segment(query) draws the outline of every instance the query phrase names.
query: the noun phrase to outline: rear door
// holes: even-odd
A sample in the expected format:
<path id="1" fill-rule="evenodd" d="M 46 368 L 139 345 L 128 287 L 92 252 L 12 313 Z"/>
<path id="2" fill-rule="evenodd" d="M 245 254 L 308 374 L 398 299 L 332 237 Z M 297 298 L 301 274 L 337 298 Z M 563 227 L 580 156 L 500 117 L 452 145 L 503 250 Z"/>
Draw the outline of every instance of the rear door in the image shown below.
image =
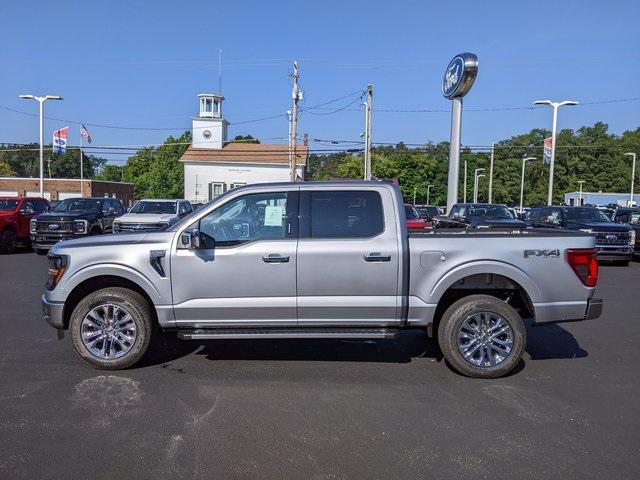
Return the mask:
<path id="1" fill-rule="evenodd" d="M 297 288 L 298 292 L 298 321 L 301 326 L 319 325 L 354 326 L 368 325 L 373 326 L 392 325 L 396 323 L 400 307 L 400 293 L 398 283 L 400 264 L 400 237 L 395 210 L 394 196 L 388 188 L 355 190 L 335 188 L 327 191 L 321 187 L 309 187 L 301 192 L 300 238 L 298 244 Z"/>

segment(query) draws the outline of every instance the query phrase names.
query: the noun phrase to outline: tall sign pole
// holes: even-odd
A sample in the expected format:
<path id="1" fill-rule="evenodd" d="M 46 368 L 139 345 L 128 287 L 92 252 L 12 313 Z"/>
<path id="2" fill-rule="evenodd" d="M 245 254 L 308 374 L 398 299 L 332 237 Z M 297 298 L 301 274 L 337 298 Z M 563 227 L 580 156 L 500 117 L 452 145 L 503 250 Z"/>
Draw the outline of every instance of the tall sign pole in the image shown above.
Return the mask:
<path id="1" fill-rule="evenodd" d="M 458 200 L 459 164 L 461 140 L 462 97 L 468 93 L 474 83 L 478 69 L 478 61 L 477 56 L 471 53 L 465 52 L 454 57 L 446 68 L 442 88 L 443 95 L 452 101 L 452 112 L 448 177 L 447 204 L 447 213 Z"/>
<path id="2" fill-rule="evenodd" d="M 493 178 L 494 156 L 494 145 L 492 142 L 490 157 L 489 175 L 488 192 L 488 203 L 491 204 L 492 202 Z"/>

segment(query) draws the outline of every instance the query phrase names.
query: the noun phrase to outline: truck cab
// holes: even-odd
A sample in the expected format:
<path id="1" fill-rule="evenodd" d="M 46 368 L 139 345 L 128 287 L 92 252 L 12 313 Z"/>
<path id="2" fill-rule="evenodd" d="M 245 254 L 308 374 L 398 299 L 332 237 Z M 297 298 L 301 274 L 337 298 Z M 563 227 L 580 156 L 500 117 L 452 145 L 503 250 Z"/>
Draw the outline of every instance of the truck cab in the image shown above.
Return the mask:
<path id="1" fill-rule="evenodd" d="M 30 240 L 30 234 L 29 227 L 31 219 L 42 213 L 46 212 L 49 207 L 49 203 L 46 199 L 38 197 L 10 197 L 4 196 L 0 198 L 0 253 L 12 253 L 19 244 L 29 244 Z"/>

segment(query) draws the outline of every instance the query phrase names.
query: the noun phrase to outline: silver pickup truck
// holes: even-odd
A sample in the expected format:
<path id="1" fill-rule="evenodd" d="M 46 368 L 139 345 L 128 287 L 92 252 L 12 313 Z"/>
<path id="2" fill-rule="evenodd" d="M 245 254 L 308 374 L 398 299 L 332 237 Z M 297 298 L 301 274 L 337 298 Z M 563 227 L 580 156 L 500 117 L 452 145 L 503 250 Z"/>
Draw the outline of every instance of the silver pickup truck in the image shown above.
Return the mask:
<path id="1" fill-rule="evenodd" d="M 532 319 L 534 324 L 598 318 L 603 302 L 593 298 L 598 272 L 593 236 L 579 232 L 549 232 L 542 230 L 431 232 L 407 234 L 402 197 L 397 186 L 378 182 L 309 182 L 252 185 L 229 191 L 166 230 L 149 233 L 121 233 L 60 242 L 51 249 L 48 280 L 42 300 L 43 318 L 60 332 L 69 328 L 75 349 L 84 360 L 100 369 L 122 369 L 137 363 L 161 332 L 173 331 L 183 340 L 222 339 L 389 338 L 402 329 L 421 329 L 436 340 L 449 365 L 466 376 L 491 378 L 507 374 L 519 361 L 525 348 L 525 319 Z"/>

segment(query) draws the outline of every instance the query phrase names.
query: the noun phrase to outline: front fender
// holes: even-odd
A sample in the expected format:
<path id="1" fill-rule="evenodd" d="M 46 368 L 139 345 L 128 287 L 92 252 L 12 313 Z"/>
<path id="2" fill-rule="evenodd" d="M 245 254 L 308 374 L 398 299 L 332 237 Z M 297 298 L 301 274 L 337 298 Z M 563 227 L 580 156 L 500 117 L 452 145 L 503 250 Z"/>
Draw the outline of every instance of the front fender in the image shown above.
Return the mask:
<path id="1" fill-rule="evenodd" d="M 131 281 L 136 284 L 145 291 L 154 304 L 168 303 L 168 299 L 163 299 L 161 293 L 151 281 L 141 272 L 125 265 L 114 263 L 101 263 L 85 267 L 73 272 L 63 283 L 58 285 L 55 290 L 51 292 L 50 297 L 55 300 L 64 301 L 69 294 L 81 283 L 92 278 L 100 276 L 112 276 L 121 277 Z"/>

